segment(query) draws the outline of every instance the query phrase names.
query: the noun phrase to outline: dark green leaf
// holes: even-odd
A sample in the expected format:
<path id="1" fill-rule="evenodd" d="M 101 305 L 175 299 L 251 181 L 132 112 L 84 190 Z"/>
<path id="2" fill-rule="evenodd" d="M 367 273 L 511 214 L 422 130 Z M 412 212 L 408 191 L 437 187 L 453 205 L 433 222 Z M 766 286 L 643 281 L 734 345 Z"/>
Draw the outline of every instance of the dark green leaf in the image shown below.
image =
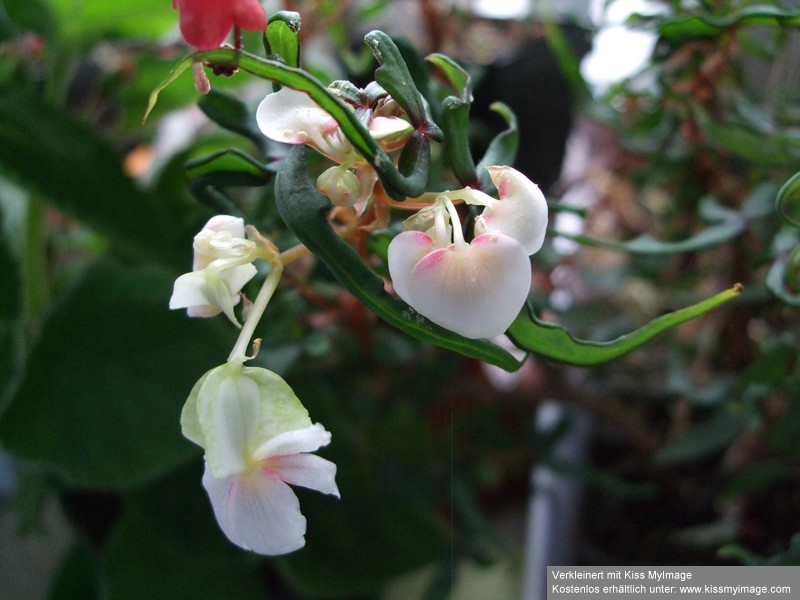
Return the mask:
<path id="1" fill-rule="evenodd" d="M 741 416 L 733 414 L 725 410 L 721 410 L 707 421 L 693 428 L 683 437 L 661 448 L 654 457 L 655 463 L 663 466 L 688 463 L 705 457 L 713 453 L 721 451 L 737 437 L 745 427 L 745 421 Z"/>
<path id="2" fill-rule="evenodd" d="M 577 339 L 560 325 L 542 321 L 529 309 L 522 312 L 512 324 L 507 333 L 518 347 L 554 360 L 579 366 L 592 366 L 613 360 L 643 345 L 664 331 L 701 315 L 717 307 L 723 303 L 739 295 L 742 286 L 737 286 L 693 305 L 659 317 L 633 332 L 609 342 L 599 342 Z"/>
<path id="3" fill-rule="evenodd" d="M 0 235 L 0 294 L 0 415 L 4 406 L 4 398 L 15 377 L 22 358 L 22 285 L 20 267 L 9 246 L 7 237 Z M 3 213 L 0 209 L 0 232 L 3 227 Z"/>
<path id="4" fill-rule="evenodd" d="M 282 164 L 276 179 L 276 199 L 281 216 L 300 242 L 306 245 L 328 268 L 341 284 L 378 316 L 388 323 L 417 338 L 499 366 L 510 371 L 516 370 L 522 364 L 505 350 L 485 340 L 470 340 L 438 326 L 424 318 L 406 304 L 385 291 L 383 282 L 362 260 L 356 251 L 336 235 L 326 218 L 331 206 L 330 202 L 315 189 L 306 172 L 303 148 L 298 146 L 292 149 Z"/>
<path id="5" fill-rule="evenodd" d="M 508 106 L 500 102 L 496 102 L 490 105 L 490 109 L 502 116 L 508 125 L 507 129 L 496 135 L 489 145 L 483 157 L 476 168 L 481 182 L 480 189 L 489 194 L 494 193 L 495 187 L 485 167 L 496 165 L 515 165 L 519 139 L 519 134 L 516 117 Z"/>
<path id="6" fill-rule="evenodd" d="M 0 165 L 8 175 L 29 189 L 42 194 L 44 198 L 97 232 L 106 236 L 129 254 L 165 261 L 173 249 L 176 236 L 175 224 L 184 220 L 187 207 L 175 199 L 154 197 L 143 190 L 123 172 L 120 159 L 114 150 L 86 126 L 56 109 L 43 104 L 35 97 L 18 89 L 4 91 L 0 96 Z"/>
<path id="7" fill-rule="evenodd" d="M 781 218 L 787 223 L 796 227 L 800 227 L 800 171 L 786 181 L 776 196 L 776 209 Z"/>
<path id="8" fill-rule="evenodd" d="M 197 455 L 197 449 L 182 437 L 179 424 L 180 409 L 197 378 L 210 367 L 224 361 L 233 337 L 219 320 L 196 320 L 167 308 L 174 277 L 157 270 L 127 271 L 113 264 L 103 263 L 91 267 L 62 298 L 42 325 L 43 334 L 30 354 L 27 372 L 0 423 L 0 439 L 9 452 L 19 458 L 41 464 L 79 485 L 107 489 L 127 488 L 145 483 Z"/>
<path id="9" fill-rule="evenodd" d="M 756 165 L 780 167 L 795 167 L 800 160 L 800 136 L 797 132 L 785 131 L 778 131 L 768 135 L 748 128 L 738 124 L 717 122 L 700 105 L 695 105 L 693 109 L 697 122 L 707 137 L 710 144 L 721 152 L 732 153 Z"/>
<path id="10" fill-rule="evenodd" d="M 97 580 L 96 569 L 94 558 L 84 544 L 76 543 L 69 550 L 63 559 L 57 571 L 47 596 L 48 600 L 98 600 L 100 596 Z"/>
<path id="11" fill-rule="evenodd" d="M 265 600 L 274 597 L 262 580 L 259 560 L 229 543 L 214 521 L 212 509 L 201 485 L 202 470 L 199 464 L 177 473 L 142 492 L 129 496 L 126 500 L 122 516 L 114 529 L 101 557 L 100 572 L 108 600 L 126 600 L 136 598 L 151 600 Z"/>
<path id="12" fill-rule="evenodd" d="M 209 93 L 201 97 L 198 103 L 199 108 L 211 119 L 223 128 L 242 135 L 249 139 L 259 148 L 263 151 L 266 147 L 267 139 L 261 132 L 256 123 L 255 116 L 248 106 L 233 96 L 217 91 L 213 87 Z"/>
<path id="13" fill-rule="evenodd" d="M 186 173 L 190 180 L 189 189 L 198 201 L 220 213 L 231 214 L 240 214 L 239 210 L 220 189 L 229 186 L 260 187 L 271 181 L 274 175 L 266 166 L 244 152 L 232 148 L 224 150 L 203 158 L 190 161 L 186 166 Z"/>
<path id="14" fill-rule="evenodd" d="M 425 58 L 443 72 L 457 94 L 449 96 L 442 101 L 442 112 L 441 116 L 444 135 L 444 145 L 446 156 L 456 178 L 462 186 L 478 187 L 480 185 L 469 143 L 469 125 L 470 107 L 473 99 L 472 92 L 471 78 L 459 65 L 444 55 L 438 54 L 433 54 Z"/>
<path id="15" fill-rule="evenodd" d="M 629 20 L 630 25 L 646 25 L 655 23 L 660 36 L 673 41 L 686 39 L 714 37 L 733 27 L 743 26 L 760 25 L 786 27 L 794 27 L 800 25 L 800 11 L 784 9 L 768 4 L 754 4 L 721 16 L 716 16 L 707 14 L 654 16 L 648 15 L 633 15 Z"/>

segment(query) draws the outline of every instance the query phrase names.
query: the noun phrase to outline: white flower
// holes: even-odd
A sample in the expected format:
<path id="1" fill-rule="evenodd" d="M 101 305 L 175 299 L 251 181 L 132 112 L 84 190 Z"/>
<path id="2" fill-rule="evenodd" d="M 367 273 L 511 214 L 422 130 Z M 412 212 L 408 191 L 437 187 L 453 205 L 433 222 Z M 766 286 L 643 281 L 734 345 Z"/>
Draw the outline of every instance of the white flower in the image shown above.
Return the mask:
<path id="1" fill-rule="evenodd" d="M 547 222 L 547 207 L 545 199 L 537 187 L 520 173 L 508 167 L 489 167 L 490 175 L 499 189 L 500 201 L 471 188 L 440 194 L 434 204 L 408 220 L 406 224 L 413 228 L 396 236 L 388 247 L 388 265 L 394 288 L 398 295 L 418 312 L 437 324 L 469 338 L 491 338 L 504 333 L 519 313 L 527 298 L 531 281 L 529 255 L 537 251 L 543 243 Z M 476 237 L 469 243 L 465 241 L 453 199 L 462 199 L 471 204 L 480 204 L 486 207 L 476 221 L 475 230 Z"/>
<path id="2" fill-rule="evenodd" d="M 298 500 L 288 484 L 302 486 L 339 497 L 339 492 L 335 482 L 336 467 L 332 462 L 310 453 L 329 443 L 332 436 L 319 424 L 312 424 L 307 412 L 286 382 L 277 375 L 263 368 L 245 367 L 240 363 L 231 362 L 209 371 L 195 385 L 183 409 L 181 423 L 184 435 L 205 449 L 205 471 L 202 480 L 220 527 L 233 544 L 260 554 L 271 555 L 288 553 L 301 548 L 305 542 L 306 520 L 301 513 Z"/>
<path id="3" fill-rule="evenodd" d="M 244 221 L 240 218 L 224 215 L 212 217 L 194 239 L 194 252 L 193 271 L 180 276 L 175 282 L 169 305 L 171 309 L 186 308 L 190 317 L 212 317 L 222 312 L 234 323 L 239 325 L 232 308 L 240 301 L 239 291 L 258 272 L 252 262 L 256 256 L 256 245 L 245 238 Z"/>
<path id="4" fill-rule="evenodd" d="M 348 175 L 337 170 L 336 182 L 331 182 L 331 172 L 318 180 L 318 188 L 337 205 L 357 206 L 361 212 L 366 207 L 366 203 L 378 178 L 371 166 L 357 153 L 346 137 L 336 120 L 305 93 L 285 87 L 269 95 L 259 104 L 256 114 L 257 124 L 264 135 L 275 141 L 292 144 L 306 144 L 341 166 L 344 171 L 351 169 L 356 173 Z M 373 109 L 362 109 L 361 114 L 372 137 L 387 151 L 395 150 L 403 146 L 414 128 L 409 122 L 397 116 L 375 116 Z M 338 186 L 339 182 L 344 182 L 345 192 Z M 358 186 L 358 194 L 352 192 Z"/>

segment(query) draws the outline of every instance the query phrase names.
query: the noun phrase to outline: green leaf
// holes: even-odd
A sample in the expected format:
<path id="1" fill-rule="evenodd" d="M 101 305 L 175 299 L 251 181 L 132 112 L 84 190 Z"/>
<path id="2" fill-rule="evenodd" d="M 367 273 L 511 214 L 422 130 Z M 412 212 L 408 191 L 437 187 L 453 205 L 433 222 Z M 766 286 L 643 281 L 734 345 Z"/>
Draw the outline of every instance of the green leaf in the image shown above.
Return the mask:
<path id="1" fill-rule="evenodd" d="M 386 322 L 416 338 L 501 367 L 510 371 L 516 370 L 522 363 L 500 347 L 485 340 L 470 340 L 436 325 L 414 311 L 411 307 L 385 291 L 383 281 L 362 260 L 356 251 L 336 235 L 326 217 L 332 207 L 328 199 L 320 194 L 309 179 L 305 166 L 304 147 L 294 147 L 283 161 L 276 180 L 276 202 L 281 216 L 300 242 L 304 244 L 322 261 L 341 284 L 372 311 Z"/>
<path id="2" fill-rule="evenodd" d="M 263 79 L 275 81 L 290 88 L 304 92 L 332 116 L 340 125 L 344 134 L 358 152 L 374 167 L 388 193 L 395 199 L 403 200 L 407 197 L 418 197 L 424 190 L 428 174 L 422 171 L 404 174 L 396 168 L 392 159 L 372 137 L 351 108 L 334 95 L 318 80 L 304 70 L 293 68 L 277 61 L 264 59 L 248 53 L 228 48 L 220 48 L 191 55 L 176 65 L 164 81 L 152 91 L 144 117 L 148 117 L 158 100 L 160 92 L 177 79 L 196 61 L 233 67 Z M 424 168 L 426 161 L 414 161 Z M 423 131 L 427 139 L 431 134 Z"/>
<path id="3" fill-rule="evenodd" d="M 223 362 L 233 338 L 220 320 L 192 320 L 167 308 L 174 277 L 155 269 L 127 270 L 109 262 L 92 266 L 56 304 L 44 323 L 41 336 L 31 353 L 26 374 L 0 422 L 0 439 L 8 451 L 19 459 L 38 463 L 80 486 L 107 489 L 131 488 L 153 479 L 197 455 L 197 448 L 181 436 L 179 421 L 180 410 L 196 379 L 213 365 Z"/>
<path id="4" fill-rule="evenodd" d="M 800 171 L 788 180 L 780 189 L 776 197 L 775 207 L 780 217 L 787 223 L 796 227 L 800 228 Z"/>
<path id="5" fill-rule="evenodd" d="M 656 25 L 660 36 L 671 41 L 699 38 L 714 37 L 733 27 L 759 25 L 786 27 L 795 27 L 800 25 L 800 12 L 781 8 L 768 4 L 754 4 L 721 16 L 717 16 L 705 14 L 655 15 L 632 15 L 627 22 L 631 25 Z"/>
<path id="6" fill-rule="evenodd" d="M 153 38 L 160 36 L 176 24 L 178 17 L 177 11 L 172 8 L 170 3 L 162 0 L 139 0 L 135 2 L 109 2 L 105 0 L 50 0 L 49 3 L 57 14 L 67 36 L 87 44 L 98 37 L 111 35 L 124 36 L 147 36 Z"/>
<path id="7" fill-rule="evenodd" d="M 441 54 L 432 54 L 425 58 L 440 69 L 455 90 L 456 94 L 446 97 L 442 103 L 442 111 L 441 116 L 444 135 L 444 147 L 446 156 L 455 176 L 462 186 L 478 187 L 480 184 L 469 144 L 469 125 L 470 107 L 473 100 L 471 78 L 455 61 Z"/>
<path id="8" fill-rule="evenodd" d="M 758 202 L 761 194 L 753 194 L 750 205 L 743 209 L 741 213 L 726 208 L 709 199 L 701 200 L 700 211 L 707 219 L 717 223 L 683 240 L 675 241 L 661 241 L 646 234 L 625 242 L 603 240 L 580 234 L 572 234 L 553 230 L 552 234 L 572 240 L 586 246 L 603 248 L 628 253 L 646 255 L 664 255 L 691 252 L 718 245 L 734 238 L 743 232 L 752 219 L 763 217 L 772 209 Z"/>
<path id="9" fill-rule="evenodd" d="M 707 421 L 693 428 L 681 438 L 661 448 L 656 454 L 654 458 L 655 463 L 662 466 L 682 464 L 698 460 L 727 447 L 741 432 L 745 426 L 745 419 L 724 409 L 719 411 Z"/>
<path id="10" fill-rule="evenodd" d="M 800 160 L 800 135 L 796 132 L 788 131 L 780 131 L 767 135 L 762 132 L 756 131 L 739 124 L 731 123 L 720 123 L 714 120 L 700 105 L 696 104 L 692 109 L 698 124 L 708 139 L 709 144 L 722 152 L 732 153 L 758 166 L 787 167 L 795 167 Z"/>
<path id="11" fill-rule="evenodd" d="M 142 189 L 123 172 L 120 159 L 112 148 L 85 125 L 20 89 L 9 89 L 0 94 L 0 166 L 10 177 L 28 189 L 42 194 L 44 198 L 97 232 L 106 236 L 130 255 L 141 256 L 167 262 L 176 240 L 175 224 L 184 220 L 187 209 L 182 199 L 157 198 Z"/>
<path id="12" fill-rule="evenodd" d="M 758 566 L 797 566 L 800 562 L 800 533 L 795 533 L 791 538 L 787 550 L 768 557 L 761 556 L 749 550 L 738 544 L 733 544 L 727 545 L 720 549 L 718 553 L 719 557 L 723 559 L 731 559 L 736 560 L 745 565 Z"/>
<path id="13" fill-rule="evenodd" d="M 105 593 L 103 597 L 109 600 L 127 600 L 133 598 L 154 600 L 267 600 L 274 597 L 262 578 L 260 561 L 229 543 L 214 521 L 212 509 L 201 485 L 202 468 L 193 464 L 191 468 L 184 469 L 144 491 L 129 495 L 125 500 L 122 516 L 115 526 L 101 556 L 100 573 Z"/>
<path id="14" fill-rule="evenodd" d="M 269 21 L 265 35 L 265 50 L 270 57 L 277 56 L 289 66 L 296 68 L 300 66 L 300 45 L 299 36 L 301 25 L 301 18 L 299 13 L 290 11 L 279 11 L 269 17 Z"/>
<path id="15" fill-rule="evenodd" d="M 240 214 L 240 210 L 221 192 L 220 188 L 231 186 L 261 187 L 273 179 L 274 173 L 253 157 L 235 148 L 230 148 L 199 159 L 189 161 L 186 166 L 186 173 L 190 180 L 189 189 L 198 201 L 210 207 L 214 208 L 216 212 L 227 214 Z"/>
<path id="16" fill-rule="evenodd" d="M 496 135 L 489 145 L 483 157 L 477 166 L 477 171 L 481 182 L 480 189 L 485 192 L 490 194 L 494 193 L 495 187 L 485 167 L 496 165 L 505 165 L 509 166 L 515 164 L 519 140 L 519 133 L 516 116 L 508 106 L 500 102 L 495 102 L 490 105 L 490 109 L 499 114 L 506 121 L 508 128 Z"/>
<path id="17" fill-rule="evenodd" d="M 0 303 L 0 415 L 4 406 L 4 399 L 15 377 L 22 358 L 22 278 L 18 261 L 12 252 L 6 236 L 0 234 Z M 4 214 L 0 209 L 0 233 L 3 229 Z"/>
<path id="18" fill-rule="evenodd" d="M 262 151 L 266 149 L 267 139 L 261 132 L 257 125 L 254 114 L 247 105 L 231 95 L 220 92 L 213 88 L 208 94 L 202 96 L 198 102 L 199 108 L 211 119 L 223 128 L 241 135 L 252 141 Z"/>
<path id="19" fill-rule="evenodd" d="M 48 600 L 96 600 L 100 598 L 97 582 L 96 568 L 94 558 L 83 543 L 76 543 L 68 550 L 59 567 L 47 595 Z"/>
<path id="20" fill-rule="evenodd" d="M 800 307 L 800 230 L 785 228 L 775 236 L 773 247 L 776 257 L 766 276 L 765 283 L 767 289 L 783 302 L 791 306 Z"/>
<path id="21" fill-rule="evenodd" d="M 740 294 L 743 289 L 738 285 L 733 288 L 693 305 L 659 317 L 633 332 L 608 342 L 587 341 L 575 338 L 561 325 L 542 321 L 529 309 L 522 312 L 512 324 L 507 333 L 518 347 L 554 360 L 579 366 L 592 366 L 616 359 L 643 345 L 664 331 L 706 313 Z"/>

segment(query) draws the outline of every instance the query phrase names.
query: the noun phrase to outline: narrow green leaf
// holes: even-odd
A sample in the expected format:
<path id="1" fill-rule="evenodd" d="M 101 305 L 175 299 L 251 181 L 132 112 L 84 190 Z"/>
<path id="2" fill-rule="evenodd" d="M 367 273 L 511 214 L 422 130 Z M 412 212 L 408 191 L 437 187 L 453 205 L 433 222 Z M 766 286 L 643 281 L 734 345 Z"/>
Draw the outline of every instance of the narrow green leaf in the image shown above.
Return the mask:
<path id="1" fill-rule="evenodd" d="M 375 30 L 368 33 L 363 40 L 372 51 L 380 66 L 376 70 L 374 76 L 376 82 L 382 86 L 403 108 L 407 113 L 414 128 L 422 131 L 428 125 L 424 105 L 422 98 L 396 45 L 386 33 Z"/>
<path id="2" fill-rule="evenodd" d="M 486 166 L 501 165 L 512 166 L 516 160 L 519 138 L 519 131 L 516 116 L 508 106 L 500 102 L 496 102 L 490 105 L 490 109 L 499 114 L 506 121 L 508 128 L 496 135 L 489 145 L 483 157 L 477 166 L 477 172 L 481 182 L 480 190 L 493 195 L 495 187 L 489 176 Z"/>
<path id="3" fill-rule="evenodd" d="M 784 228 L 775 237 L 773 248 L 776 258 L 767 274 L 765 282 L 767 289 L 783 302 L 791 306 L 800 307 L 800 232 L 793 228 Z"/>
<path id="4" fill-rule="evenodd" d="M 310 180 L 306 171 L 303 147 L 298 146 L 292 149 L 281 165 L 276 180 L 276 202 L 281 216 L 300 242 L 304 244 L 322 261 L 341 284 L 378 316 L 388 323 L 416 338 L 501 367 L 510 371 L 516 370 L 522 363 L 500 347 L 485 340 L 470 340 L 438 326 L 427 320 L 402 301 L 386 292 L 383 281 L 364 263 L 356 251 L 337 236 L 327 220 L 327 215 L 332 207 L 328 199 L 321 195 Z"/>
<path id="5" fill-rule="evenodd" d="M 632 15 L 628 22 L 632 25 L 656 25 L 660 36 L 671 41 L 686 39 L 714 37 L 733 27 L 759 25 L 785 27 L 795 27 L 800 25 L 800 13 L 796 10 L 784 9 L 768 4 L 758 4 L 748 6 L 725 15 L 717 16 L 707 14 L 677 15 Z"/>
<path id="6" fill-rule="evenodd" d="M 241 135 L 252 141 L 262 151 L 266 149 L 267 139 L 261 132 L 257 126 L 254 114 L 247 105 L 235 97 L 212 88 L 210 92 L 199 99 L 198 106 L 209 118 L 225 129 Z"/>
<path id="7" fill-rule="evenodd" d="M 335 96 L 318 80 L 306 71 L 287 66 L 277 61 L 264 59 L 248 53 L 228 48 L 220 48 L 191 55 L 176 65 L 164 81 L 151 92 L 144 118 L 145 120 L 156 105 L 160 92 L 172 83 L 196 61 L 233 67 L 261 78 L 274 81 L 296 90 L 305 92 L 340 124 L 345 135 L 355 148 L 376 170 L 387 192 L 395 199 L 403 200 L 407 197 L 418 197 L 425 189 L 419 182 L 427 180 L 427 172 L 403 174 L 396 168 L 392 159 L 372 137 L 351 108 Z"/>
<path id="8" fill-rule="evenodd" d="M 201 203 L 212 208 L 217 212 L 227 214 L 237 214 L 241 212 L 221 189 L 230 186 L 262 187 L 273 179 L 275 173 L 251 156 L 235 148 L 230 148 L 199 159 L 190 160 L 186 166 L 186 175 L 190 179 L 189 189 L 193 196 Z"/>
<path id="9" fill-rule="evenodd" d="M 575 338 L 561 325 L 542 321 L 529 309 L 521 313 L 508 330 L 508 334 L 517 346 L 528 351 L 533 352 L 554 360 L 579 366 L 592 366 L 616 359 L 643 345 L 664 331 L 706 313 L 740 294 L 743 288 L 738 284 L 732 288 L 696 304 L 659 317 L 633 332 L 608 342 L 587 341 Z"/>
<path id="10" fill-rule="evenodd" d="M 780 189 L 776 197 L 776 209 L 780 217 L 787 223 L 796 227 L 800 227 L 800 171 L 788 180 Z"/>
<path id="11" fill-rule="evenodd" d="M 670 443 L 659 450 L 654 457 L 654 463 L 664 466 L 669 465 L 683 464 L 701 459 L 725 448 L 738 436 L 745 426 L 745 419 L 740 415 L 733 414 L 724 409 L 719 411 L 707 421 L 696 426 L 688 432 L 685 436 Z"/>
<path id="12" fill-rule="evenodd" d="M 180 409 L 196 379 L 209 368 L 224 361 L 234 335 L 220 320 L 188 319 L 184 311 L 170 311 L 167 306 L 173 282 L 172 275 L 157 269 L 129 270 L 105 261 L 90 268 L 54 307 L 42 326 L 43 334 L 31 352 L 25 376 L 0 421 L 0 439 L 7 450 L 21 460 L 32 461 L 63 476 L 74 485 L 103 489 L 124 489 L 146 483 L 198 455 L 196 448 L 182 437 L 179 424 Z"/>
<path id="13" fill-rule="evenodd" d="M 763 195 L 761 190 L 756 190 L 740 213 L 717 204 L 711 198 L 701 201 L 700 212 L 707 220 L 716 221 L 715 224 L 685 239 L 676 241 L 662 241 L 647 235 L 642 235 L 629 241 L 619 242 L 604 240 L 581 234 L 574 234 L 553 230 L 552 234 L 569 239 L 586 246 L 603 248 L 628 253 L 644 255 L 664 255 L 691 252 L 715 246 L 734 238 L 743 232 L 751 220 L 765 216 L 772 209 L 760 201 Z"/>
<path id="14" fill-rule="evenodd" d="M 456 62 L 441 54 L 432 54 L 425 58 L 442 71 L 457 94 L 446 97 L 442 103 L 442 111 L 441 116 L 444 135 L 444 147 L 446 156 L 456 178 L 462 186 L 478 187 L 480 184 L 470 147 L 469 138 L 469 125 L 470 107 L 473 100 L 471 78 Z"/>
<path id="15" fill-rule="evenodd" d="M 300 66 L 300 45 L 299 36 L 301 25 L 301 17 L 299 13 L 291 11 L 279 11 L 269 17 L 269 21 L 265 35 L 265 48 L 268 55 L 280 57 L 288 66 L 296 68 Z"/>

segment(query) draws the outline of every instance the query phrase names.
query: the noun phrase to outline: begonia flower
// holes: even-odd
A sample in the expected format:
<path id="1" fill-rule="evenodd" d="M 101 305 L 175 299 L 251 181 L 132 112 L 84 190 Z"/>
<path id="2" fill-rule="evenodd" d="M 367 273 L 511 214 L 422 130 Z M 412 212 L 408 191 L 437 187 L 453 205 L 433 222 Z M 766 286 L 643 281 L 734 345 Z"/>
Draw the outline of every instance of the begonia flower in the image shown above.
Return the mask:
<path id="1" fill-rule="evenodd" d="M 358 197 L 346 196 L 351 205 L 364 205 L 378 179 L 374 170 L 355 150 L 334 118 L 305 93 L 285 87 L 280 90 L 270 94 L 259 104 L 256 115 L 257 124 L 264 135 L 277 142 L 308 145 L 345 169 L 353 169 L 360 185 Z M 403 118 L 395 116 L 375 116 L 372 110 L 361 112 L 369 115 L 366 124 L 371 136 L 387 151 L 394 150 L 402 146 L 413 130 L 412 125 Z M 338 205 L 345 205 L 345 195 L 336 195 L 341 188 L 324 184 L 331 183 L 327 178 L 317 184 L 320 191 L 327 195 L 332 191 L 331 200 Z M 348 177 L 347 188 L 352 188 L 354 180 Z"/>
<path id="2" fill-rule="evenodd" d="M 180 30 L 187 43 L 201 50 L 208 50 L 216 48 L 223 44 L 230 32 L 235 27 L 243 30 L 258 31 L 266 29 L 267 19 L 265 12 L 259 0 L 173 0 L 172 4 L 180 13 Z"/>
<path id="3" fill-rule="evenodd" d="M 243 366 L 240 362 L 229 362 L 206 373 L 194 386 L 181 414 L 182 434 L 205 450 L 205 468 L 202 483 L 209 497 L 218 524 L 230 541 L 242 548 L 264 555 L 284 554 L 301 548 L 305 542 L 306 520 L 300 511 L 299 502 L 289 485 L 296 485 L 339 497 L 339 491 L 335 481 L 336 467 L 334 463 L 311 453 L 330 443 L 331 435 L 319 424 L 312 424 L 307 411 L 286 382 L 276 374 L 263 368 Z"/>
<path id="4" fill-rule="evenodd" d="M 243 219 L 226 215 L 219 215 L 210 219 L 201 231 L 195 236 L 193 246 L 194 250 L 193 271 L 180 276 L 175 282 L 169 305 L 171 309 L 187 308 L 188 315 L 192 317 L 212 317 L 222 312 L 235 324 L 239 325 L 232 308 L 240 302 L 240 290 L 258 272 L 252 262 L 257 255 L 256 244 L 245 238 L 245 229 Z"/>
<path id="5" fill-rule="evenodd" d="M 511 325 L 527 299 L 531 281 L 529 255 L 541 248 L 547 224 L 547 204 L 537 187 L 516 171 L 507 167 L 490 167 L 490 174 L 500 190 L 500 201 L 471 188 L 441 193 L 434 204 L 408 220 L 407 225 L 411 227 L 394 238 L 388 247 L 388 266 L 394 288 L 400 298 L 422 315 L 439 325 L 469 338 L 492 338 L 501 334 Z M 453 199 L 463 199 L 470 203 L 484 205 L 486 215 L 480 227 L 475 223 L 476 236 L 469 244 L 465 241 Z"/>

